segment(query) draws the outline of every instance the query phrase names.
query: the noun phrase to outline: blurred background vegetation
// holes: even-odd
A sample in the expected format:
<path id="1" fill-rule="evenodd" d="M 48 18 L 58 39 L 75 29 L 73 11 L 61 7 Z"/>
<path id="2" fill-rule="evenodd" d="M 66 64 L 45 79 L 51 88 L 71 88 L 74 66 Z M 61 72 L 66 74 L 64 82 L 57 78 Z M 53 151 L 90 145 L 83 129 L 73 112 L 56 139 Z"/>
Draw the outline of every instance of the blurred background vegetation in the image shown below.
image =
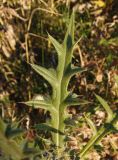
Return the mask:
<path id="1" fill-rule="evenodd" d="M 38 94 L 45 95 L 51 93 L 51 88 L 47 82 L 41 77 L 34 73 L 28 64 L 28 62 L 39 64 L 48 68 L 51 67 L 56 67 L 57 63 L 57 56 L 54 49 L 49 40 L 47 34 L 49 33 L 58 40 L 62 42 L 68 23 L 69 16 L 73 9 L 76 13 L 76 19 L 75 23 L 76 27 L 75 38 L 76 40 L 80 39 L 80 40 L 74 51 L 73 64 L 77 66 L 87 67 L 87 71 L 80 75 L 73 77 L 69 86 L 69 90 L 73 90 L 74 92 L 92 102 L 94 104 L 90 104 L 85 107 L 70 107 L 68 112 L 72 115 L 71 123 L 73 125 L 78 118 L 85 112 L 90 112 L 91 115 L 96 123 L 103 123 L 105 117 L 98 117 L 104 112 L 97 103 L 95 99 L 94 93 L 101 95 L 110 105 L 113 110 L 117 110 L 118 100 L 118 0 L 39 0 L 1 0 L 0 3 L 0 112 L 1 116 L 5 121 L 14 123 L 17 121 L 19 125 L 27 129 L 32 139 L 35 133 L 31 133 L 33 125 L 44 121 L 50 117 L 49 113 L 39 110 L 30 109 L 26 106 L 18 102 L 27 101 Z M 118 156 L 112 147 L 106 144 L 107 148 L 102 154 L 97 155 L 97 159 L 92 160 L 99 160 L 99 156 L 104 159 L 111 156 L 114 160 L 118 160 Z M 116 147 L 118 145 L 117 134 L 116 132 L 107 139 L 114 139 Z M 83 133 L 83 130 L 87 130 L 87 125 L 84 124 L 84 129 L 80 129 L 79 132 Z M 70 132 L 77 134 L 75 128 L 71 127 Z M 82 144 L 86 141 L 83 137 Z M 96 151 L 94 154 L 98 154 Z"/>

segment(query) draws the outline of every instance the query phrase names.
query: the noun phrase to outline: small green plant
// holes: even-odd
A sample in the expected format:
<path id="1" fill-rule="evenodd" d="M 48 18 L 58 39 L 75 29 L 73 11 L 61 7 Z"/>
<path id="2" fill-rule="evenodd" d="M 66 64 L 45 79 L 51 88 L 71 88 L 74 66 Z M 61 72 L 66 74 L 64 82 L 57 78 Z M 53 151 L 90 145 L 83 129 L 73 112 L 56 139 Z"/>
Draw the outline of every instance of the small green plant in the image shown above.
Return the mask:
<path id="1" fill-rule="evenodd" d="M 74 13 L 73 13 L 70 19 L 70 21 L 68 29 L 63 42 L 62 44 L 58 43 L 50 34 L 49 38 L 56 50 L 58 55 L 58 64 L 56 69 L 51 68 L 47 69 L 41 66 L 39 66 L 35 64 L 30 64 L 31 66 L 35 71 L 46 79 L 52 87 L 53 92 L 51 96 L 47 98 L 45 96 L 43 100 L 34 100 L 24 103 L 35 108 L 42 108 L 47 110 L 50 111 L 51 117 L 51 125 L 57 132 L 52 135 L 54 144 L 59 147 L 63 147 L 64 145 L 64 134 L 65 124 L 64 122 L 67 117 L 67 112 L 66 110 L 68 106 L 85 104 L 88 102 L 86 101 L 81 101 L 72 93 L 68 91 L 68 85 L 70 80 L 72 76 L 85 70 L 79 67 L 75 67 L 71 64 L 74 46 L 75 46 L 74 39 Z"/>

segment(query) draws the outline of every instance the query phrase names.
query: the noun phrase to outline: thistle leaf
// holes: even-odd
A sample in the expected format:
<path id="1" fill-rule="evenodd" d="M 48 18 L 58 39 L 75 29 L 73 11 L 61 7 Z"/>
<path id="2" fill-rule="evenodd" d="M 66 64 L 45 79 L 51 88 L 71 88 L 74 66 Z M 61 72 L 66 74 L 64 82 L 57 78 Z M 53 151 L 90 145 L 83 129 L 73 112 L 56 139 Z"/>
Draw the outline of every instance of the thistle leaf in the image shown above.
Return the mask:
<path id="1" fill-rule="evenodd" d="M 87 68 L 76 67 L 72 67 L 71 72 L 70 70 L 70 75 L 73 76 L 74 74 L 81 73 L 87 70 L 85 69 Z"/>
<path id="2" fill-rule="evenodd" d="M 71 78 L 72 76 L 78 73 L 81 73 L 87 70 L 84 68 L 72 66 L 74 67 L 71 67 L 69 66 L 67 69 L 66 73 L 64 74 L 67 76 Z"/>
<path id="3" fill-rule="evenodd" d="M 99 96 L 95 94 L 96 97 L 105 110 L 106 111 L 108 116 L 106 122 L 110 122 L 113 118 L 113 113 L 110 107 L 104 99 Z"/>
<path id="4" fill-rule="evenodd" d="M 44 100 L 30 100 L 32 101 L 23 102 L 23 103 L 36 109 L 40 108 L 50 111 L 54 111 L 55 109 L 52 104 L 48 101 Z"/>
<path id="5" fill-rule="evenodd" d="M 64 103 L 66 106 L 70 106 L 74 105 L 72 106 L 80 105 L 84 105 L 89 103 L 91 103 L 85 100 L 81 100 L 74 95 L 76 94 L 71 95 L 71 94 L 67 97 L 66 98 L 64 101 Z"/>
<path id="6" fill-rule="evenodd" d="M 48 36 L 51 42 L 55 48 L 59 56 L 63 54 L 64 50 L 62 45 L 55 39 L 50 35 L 48 33 Z"/>
<path id="7" fill-rule="evenodd" d="M 74 44 L 74 26 L 75 28 L 74 21 L 75 17 L 74 14 L 74 10 L 73 12 L 70 19 L 68 29 L 65 36 L 64 43 L 65 43 L 65 45 L 68 40 L 68 36 L 71 37 L 71 41 L 73 41 L 70 43 Z"/>
<path id="8" fill-rule="evenodd" d="M 85 100 L 81 100 L 78 98 L 74 98 L 76 99 L 71 99 L 71 101 L 69 100 L 70 101 L 66 101 L 66 103 L 68 106 L 73 105 L 73 106 L 80 105 L 85 105 L 89 103 L 89 102 Z"/>
<path id="9" fill-rule="evenodd" d="M 52 71 L 45 68 L 44 67 L 33 64 L 30 64 L 33 69 L 44 78 L 49 82 L 52 87 L 55 85 L 56 85 L 57 80 L 56 77 L 56 72 L 55 75 L 53 71 L 52 73 Z"/>
<path id="10" fill-rule="evenodd" d="M 50 131 L 55 133 L 59 133 L 59 134 L 63 135 L 65 134 L 60 131 L 56 129 L 51 126 L 48 125 L 44 123 L 42 123 L 40 124 L 35 125 L 35 128 L 40 131 Z"/>

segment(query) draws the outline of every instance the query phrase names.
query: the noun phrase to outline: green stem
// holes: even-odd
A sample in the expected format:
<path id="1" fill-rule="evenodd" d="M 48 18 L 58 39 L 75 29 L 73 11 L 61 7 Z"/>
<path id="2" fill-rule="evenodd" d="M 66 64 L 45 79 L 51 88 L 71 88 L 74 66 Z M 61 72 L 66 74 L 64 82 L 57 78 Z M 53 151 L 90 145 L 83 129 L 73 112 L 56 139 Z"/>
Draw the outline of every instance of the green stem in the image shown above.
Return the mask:
<path id="1" fill-rule="evenodd" d="M 63 133 L 64 133 L 65 124 L 64 123 L 65 117 L 63 103 L 63 99 L 66 94 L 67 90 L 67 85 L 65 85 L 63 84 L 67 81 L 64 76 L 65 63 L 66 55 L 66 51 L 65 54 L 64 54 L 59 57 L 59 61 L 57 69 L 58 85 L 55 89 L 54 91 L 53 89 L 53 98 L 55 93 L 56 94 L 55 98 L 53 102 L 53 104 L 55 107 L 57 111 L 57 112 L 53 118 L 52 116 L 52 119 L 53 127 L 57 129 L 59 131 Z M 53 134 L 53 140 L 57 147 L 58 146 L 62 148 L 64 147 L 64 135 L 62 135 L 58 133 L 57 132 L 54 136 Z"/>
<path id="2" fill-rule="evenodd" d="M 88 152 L 93 146 L 94 148 L 94 145 L 100 141 L 104 136 L 113 131 L 113 130 L 112 126 L 111 128 L 103 126 L 104 127 L 101 127 L 95 136 L 93 136 L 84 148 L 80 153 L 79 157 L 82 159 L 83 159 Z M 113 125 L 116 124 L 116 123 L 118 119 L 117 113 L 113 115 L 115 116 L 114 117 L 109 124 Z"/>
<path id="3" fill-rule="evenodd" d="M 85 157 L 85 156 L 88 152 L 94 145 L 98 140 L 99 139 L 100 139 L 105 136 L 108 132 L 109 131 L 104 128 L 101 128 L 97 134 L 98 135 L 93 136 L 84 148 L 80 153 L 79 157 L 81 158 L 81 159 Z"/>

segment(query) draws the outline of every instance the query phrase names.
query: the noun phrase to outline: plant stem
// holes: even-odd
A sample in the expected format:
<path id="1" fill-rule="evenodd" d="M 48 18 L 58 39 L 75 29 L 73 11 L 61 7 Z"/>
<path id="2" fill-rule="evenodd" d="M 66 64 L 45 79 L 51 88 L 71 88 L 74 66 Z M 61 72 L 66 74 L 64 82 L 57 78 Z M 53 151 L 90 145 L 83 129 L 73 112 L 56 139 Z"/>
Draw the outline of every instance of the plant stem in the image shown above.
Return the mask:
<path id="1" fill-rule="evenodd" d="M 94 148 L 94 145 L 100 141 L 104 136 L 113 131 L 111 130 L 114 128 L 111 128 L 103 126 L 104 127 L 101 127 L 95 136 L 93 136 L 84 148 L 80 153 L 79 157 L 82 159 L 83 159 L 88 152 L 93 146 Z M 118 117 L 117 115 L 118 114 L 114 115 L 114 117 L 109 124 L 110 124 L 114 125 L 117 121 Z"/>

